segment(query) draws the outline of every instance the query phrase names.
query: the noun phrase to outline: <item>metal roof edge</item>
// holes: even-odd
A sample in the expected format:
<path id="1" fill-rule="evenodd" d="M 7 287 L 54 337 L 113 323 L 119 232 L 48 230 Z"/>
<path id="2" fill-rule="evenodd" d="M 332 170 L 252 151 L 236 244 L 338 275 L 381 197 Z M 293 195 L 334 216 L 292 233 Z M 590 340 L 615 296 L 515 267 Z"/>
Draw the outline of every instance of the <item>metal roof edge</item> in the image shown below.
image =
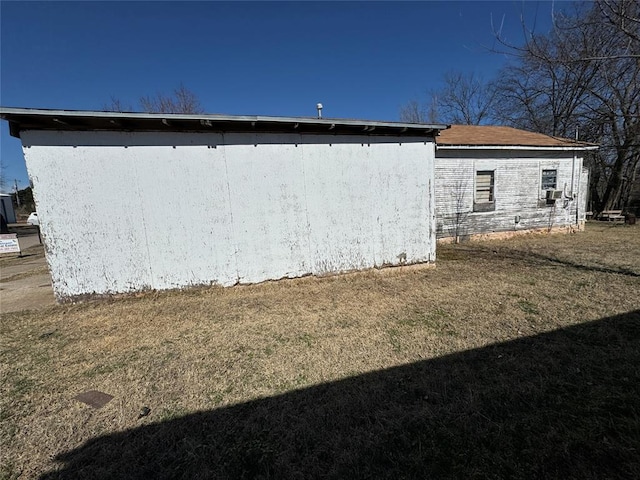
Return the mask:
<path id="1" fill-rule="evenodd" d="M 401 134 L 436 135 L 442 130 L 449 128 L 449 124 L 420 124 L 412 123 L 330 118 L 261 116 L 257 115 L 190 114 L 92 111 L 88 110 L 62 110 L 7 107 L 0 107 L 0 118 L 15 124 L 11 134 L 27 128 L 22 127 L 31 124 L 33 129 L 37 129 L 38 124 L 43 129 L 53 129 L 52 125 L 44 125 L 47 120 L 57 123 L 56 128 L 62 130 L 78 129 L 64 121 L 74 119 L 109 123 L 112 130 L 126 129 L 118 125 L 117 120 L 127 121 L 129 124 L 127 130 L 136 130 L 136 122 L 144 122 L 161 121 L 165 126 L 164 130 L 170 130 L 171 122 L 186 122 L 182 126 L 188 125 L 190 130 L 196 128 L 203 130 L 222 124 L 244 126 L 243 130 L 249 130 L 246 126 L 265 125 L 297 128 L 301 125 L 312 127 L 323 127 L 323 131 L 315 133 L 324 133 L 324 127 L 328 127 L 326 133 L 331 133 L 337 127 L 356 128 L 361 127 L 364 134 L 375 134 L 376 128 L 392 130 L 386 134 Z"/>

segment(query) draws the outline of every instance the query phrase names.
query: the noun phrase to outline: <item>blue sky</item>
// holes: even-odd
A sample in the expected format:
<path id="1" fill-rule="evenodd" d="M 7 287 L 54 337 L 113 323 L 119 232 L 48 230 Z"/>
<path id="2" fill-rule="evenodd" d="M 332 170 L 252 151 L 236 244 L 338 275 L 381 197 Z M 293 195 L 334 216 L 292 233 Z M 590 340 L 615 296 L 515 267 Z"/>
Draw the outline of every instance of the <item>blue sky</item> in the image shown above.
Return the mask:
<path id="1" fill-rule="evenodd" d="M 439 87 L 442 76 L 447 70 L 462 70 L 492 78 L 507 59 L 488 50 L 495 42 L 491 29 L 503 23 L 503 35 L 517 44 L 523 41 L 520 19 L 522 13 L 530 26 L 535 20 L 537 33 L 550 30 L 552 10 L 561 3 L 529 1 L 361 2 L 0 2 L 0 106 L 100 110 L 113 96 L 134 107 L 142 94 L 168 93 L 181 83 L 197 94 L 207 113 L 301 116 L 314 116 L 316 103 L 323 102 L 325 116 L 379 120 L 397 120 L 401 105 L 412 99 L 426 98 L 426 90 Z M 18 180 L 20 188 L 29 184 L 19 140 L 9 136 L 7 122 L 0 122 L 0 153 L 8 181 Z"/>

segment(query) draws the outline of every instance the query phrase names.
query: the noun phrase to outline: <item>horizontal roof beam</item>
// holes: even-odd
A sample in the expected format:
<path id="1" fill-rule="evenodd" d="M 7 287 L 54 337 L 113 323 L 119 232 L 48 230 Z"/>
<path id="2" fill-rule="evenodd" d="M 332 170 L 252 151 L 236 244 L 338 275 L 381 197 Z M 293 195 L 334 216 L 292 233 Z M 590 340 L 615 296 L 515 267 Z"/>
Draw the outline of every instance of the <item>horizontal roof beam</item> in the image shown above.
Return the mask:
<path id="1" fill-rule="evenodd" d="M 19 136 L 20 130 L 71 130 L 98 131 L 103 130 L 150 131 L 197 131 L 270 132 L 288 132 L 355 135 L 359 134 L 392 135 L 398 136 L 435 137 L 439 131 L 450 127 L 444 124 L 418 124 L 361 120 L 305 117 L 282 117 L 214 115 L 167 114 L 57 110 L 33 109 L 0 107 L 0 117 L 10 122 L 13 126 L 11 130 L 13 136 Z"/>

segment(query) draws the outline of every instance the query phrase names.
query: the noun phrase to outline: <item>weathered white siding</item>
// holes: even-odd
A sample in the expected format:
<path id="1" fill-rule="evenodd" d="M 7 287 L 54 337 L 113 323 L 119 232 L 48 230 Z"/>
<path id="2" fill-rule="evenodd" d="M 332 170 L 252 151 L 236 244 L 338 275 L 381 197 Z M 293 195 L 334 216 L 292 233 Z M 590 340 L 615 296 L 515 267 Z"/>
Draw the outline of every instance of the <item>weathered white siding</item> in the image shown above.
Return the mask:
<path id="1" fill-rule="evenodd" d="M 517 231 L 575 225 L 584 219 L 585 194 L 588 179 L 582 171 L 582 157 L 573 157 L 573 152 L 562 151 L 554 152 L 541 152 L 517 150 L 452 150 L 438 149 L 435 167 L 437 231 L 438 238 L 461 236 Z M 476 171 L 494 171 L 495 210 L 474 213 L 474 186 Z M 557 200 L 554 206 L 545 204 L 545 193 L 541 187 L 541 175 L 543 169 L 557 169 L 557 189 L 565 192 L 567 196 L 577 195 L 575 199 Z"/>
<path id="2" fill-rule="evenodd" d="M 289 277 L 435 260 L 435 225 L 433 169 L 434 143 L 423 138 L 323 135 L 219 133 L 156 133 L 23 131 L 21 135 L 28 170 L 32 181 L 55 292 L 59 298 L 150 289 L 164 289 L 203 284 L 229 285 Z"/>

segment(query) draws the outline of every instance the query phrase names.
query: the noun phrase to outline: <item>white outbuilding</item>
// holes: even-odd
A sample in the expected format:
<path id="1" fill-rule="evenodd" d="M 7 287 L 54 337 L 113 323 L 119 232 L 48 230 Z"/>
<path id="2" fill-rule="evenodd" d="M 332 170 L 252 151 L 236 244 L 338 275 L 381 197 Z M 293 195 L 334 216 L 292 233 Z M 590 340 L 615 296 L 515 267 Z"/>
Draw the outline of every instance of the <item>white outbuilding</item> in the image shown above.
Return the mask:
<path id="1" fill-rule="evenodd" d="M 9 122 L 11 134 L 21 138 L 57 299 L 135 291 L 215 284 L 224 286 L 312 274 L 318 275 L 394 265 L 434 262 L 436 238 L 434 175 L 435 137 L 447 126 L 317 118 L 124 113 L 1 108 L 0 116 Z"/>

